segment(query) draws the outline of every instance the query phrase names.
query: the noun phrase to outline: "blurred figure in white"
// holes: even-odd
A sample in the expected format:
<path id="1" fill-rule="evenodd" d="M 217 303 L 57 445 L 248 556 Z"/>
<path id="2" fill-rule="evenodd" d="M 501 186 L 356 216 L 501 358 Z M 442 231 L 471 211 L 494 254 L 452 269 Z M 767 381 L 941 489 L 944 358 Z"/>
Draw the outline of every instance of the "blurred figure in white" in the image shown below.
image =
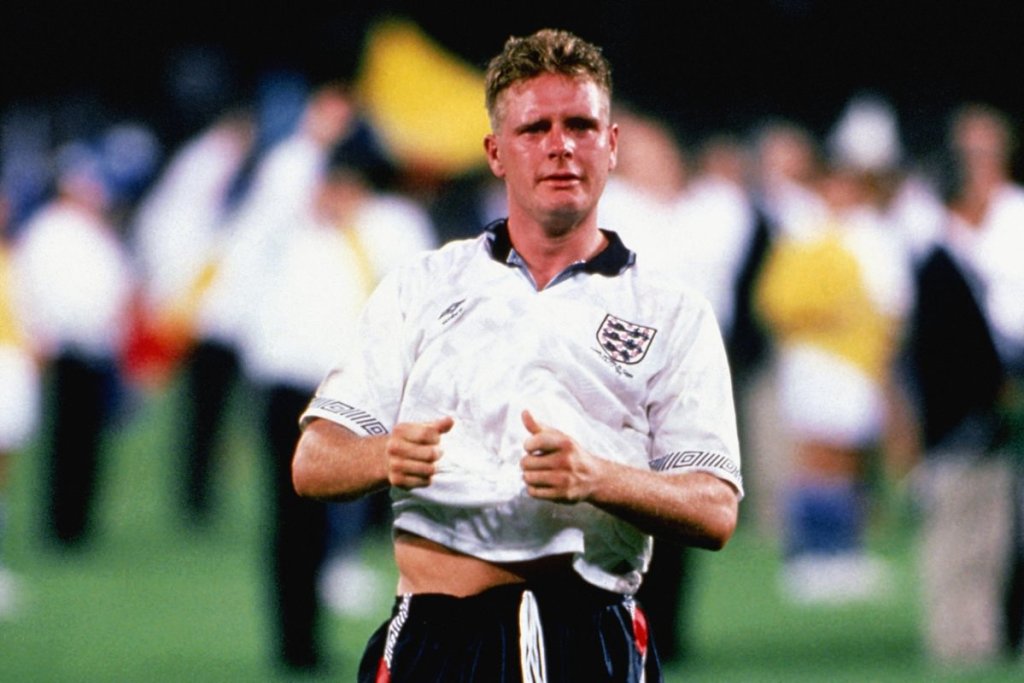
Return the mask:
<path id="1" fill-rule="evenodd" d="M 730 354 L 736 392 L 741 443 L 749 443 L 747 464 L 753 484 L 747 496 L 757 512 L 751 517 L 759 532 L 772 539 L 779 537 L 782 525 L 780 506 L 783 488 L 788 485 L 791 470 L 789 436 L 780 424 L 778 402 L 777 352 L 774 339 L 757 310 L 755 291 L 770 249 L 792 226 L 813 223 L 826 216 L 826 206 L 817 188 L 822 171 L 822 154 L 819 143 L 809 130 L 794 121 L 771 119 L 756 127 L 751 136 L 751 168 L 748 189 L 755 215 L 754 227 L 737 285 L 733 331 L 730 341 Z"/>
<path id="2" fill-rule="evenodd" d="M 272 526 L 268 560 L 280 647 L 285 661 L 293 667 L 312 668 L 322 663 L 320 640 L 320 601 L 346 613 L 364 613 L 386 591 L 375 571 L 363 566 L 358 548 L 373 515 L 374 497 L 332 506 L 296 495 L 291 480 L 291 460 L 299 434 L 298 419 L 322 379 L 351 342 L 355 323 L 369 294 L 389 268 L 437 245 L 438 240 L 424 207 L 384 186 L 390 165 L 361 128 L 334 151 L 325 176 L 315 191 L 315 204 L 285 235 L 272 267 L 265 273 L 266 287 L 242 354 L 245 373 L 266 398 L 261 422 L 267 447 Z"/>
<path id="3" fill-rule="evenodd" d="M 213 460 L 233 390 L 242 381 L 249 390 L 254 368 L 265 368 L 267 374 L 295 372 L 296 354 L 287 354 L 282 337 L 317 347 L 320 337 L 311 337 L 279 319 L 269 329 L 262 316 L 269 305 L 281 307 L 276 275 L 297 234 L 305 232 L 333 150 L 352 133 L 357 113 L 346 86 L 330 81 L 312 88 L 290 131 L 273 135 L 266 149 L 255 160 L 241 194 L 223 218 L 206 262 L 199 266 L 190 288 L 194 312 L 192 346 L 184 368 L 182 502 L 187 519 L 194 524 L 207 524 L 211 513 Z M 290 671 L 312 670 L 321 664 L 316 637 L 316 571 L 323 540 L 302 547 L 287 563 L 275 559 L 270 571 L 271 655 L 274 663 Z M 304 540 L 324 535 L 323 524 L 303 525 L 314 516 L 282 499 L 276 477 L 271 498 L 275 546 L 297 536 Z M 281 423 L 253 421 L 252 427 L 270 430 L 262 435 L 280 439 Z M 264 127 L 283 128 L 283 122 L 271 112 L 264 117 Z M 282 307 L 287 313 L 298 313 L 303 307 L 294 301 Z M 257 395 L 246 391 L 245 400 L 248 405 Z M 298 351 L 299 364 L 313 359 L 301 358 L 306 349 Z M 273 375 L 284 382 L 294 375 Z"/>
<path id="4" fill-rule="evenodd" d="M 874 190 L 875 202 L 902 241 L 912 259 L 917 260 L 932 247 L 939 238 L 945 219 L 945 211 L 939 189 L 931 176 L 915 166 L 914 160 L 909 158 L 901 143 L 897 113 L 888 100 L 874 93 L 864 93 L 852 97 L 827 142 L 832 152 L 845 158 L 848 164 L 861 170 Z"/>
<path id="5" fill-rule="evenodd" d="M 727 137 L 709 139 L 699 152 L 696 170 L 690 170 L 684 146 L 664 120 L 624 107 L 615 113 L 621 131 L 617 168 L 609 178 L 599 210 L 599 224 L 613 227 L 645 260 L 656 268 L 672 272 L 710 301 L 725 338 L 731 333 L 736 280 L 752 232 L 754 216 L 742 183 L 745 163 L 743 151 Z M 659 643 L 659 653 L 664 661 L 682 660 L 688 652 L 687 594 L 693 573 L 687 549 L 659 539 L 639 597 L 648 608 L 648 618 Z"/>
<path id="6" fill-rule="evenodd" d="M 734 280 L 753 227 L 753 214 L 744 189 L 738 182 L 736 150 L 719 139 L 712 140 L 704 149 L 695 172 L 688 169 L 685 151 L 678 139 L 665 123 L 652 117 L 624 109 L 616 113 L 625 143 L 620 151 L 617 168 L 609 180 L 600 214 L 601 224 L 612 225 L 657 267 L 674 271 L 710 301 L 726 337 L 731 327 Z"/>
<path id="7" fill-rule="evenodd" d="M 259 158 L 243 194 L 224 219 L 208 262 L 201 267 L 193 286 L 198 293 L 194 324 L 194 342 L 184 368 L 185 411 L 182 452 L 185 461 L 181 469 L 184 513 L 191 523 L 206 524 L 212 511 L 211 476 L 213 457 L 231 393 L 241 376 L 239 353 L 251 329 L 253 316 L 267 292 L 266 274 L 271 271 L 290 234 L 307 216 L 332 149 L 349 133 L 356 112 L 345 86 L 329 82 L 312 89 L 290 133 L 275 139 L 269 149 Z M 267 125 L 281 126 L 280 121 L 272 120 Z"/>
<path id="8" fill-rule="evenodd" d="M 831 154 L 859 172 L 870 193 L 872 203 L 886 227 L 903 247 L 908 268 L 913 268 L 936 244 L 946 220 L 946 211 L 935 179 L 916 166 L 902 145 L 897 112 L 887 99 L 875 93 L 865 92 L 851 97 L 827 141 Z M 880 452 L 882 467 L 879 472 L 897 484 L 905 482 L 920 456 L 921 447 L 918 427 L 912 406 L 906 374 L 899 368 L 887 383 L 886 420 Z"/>
<path id="9" fill-rule="evenodd" d="M 867 503 L 866 488 L 869 460 L 882 446 L 888 421 L 890 386 L 912 295 L 910 264 L 898 233 L 884 218 L 878 174 L 897 161 L 897 137 L 885 135 L 842 139 L 849 119 L 841 119 L 837 128 L 840 139 L 832 138 L 828 166 L 818 185 L 827 213 L 818 219 L 813 212 L 803 212 L 803 219 L 785 223 L 769 254 L 756 289 L 756 305 L 777 346 L 778 411 L 792 451 L 782 498 L 783 590 L 798 602 L 841 602 L 876 597 L 887 587 L 888 568 L 866 549 Z"/>
<path id="10" fill-rule="evenodd" d="M 729 135 L 712 135 L 701 144 L 697 157 L 697 168 L 685 194 L 679 223 L 686 229 L 684 259 L 689 281 L 711 301 L 724 336 L 728 340 L 733 336 L 736 316 L 735 301 L 737 281 L 754 235 L 756 216 L 749 190 L 750 161 L 748 152 L 739 140 Z"/>
<path id="11" fill-rule="evenodd" d="M 331 83 L 314 89 L 293 132 L 275 144 L 261 161 L 250 186 L 241 202 L 228 219 L 228 235 L 217 270 L 216 278 L 211 285 L 199 314 L 200 336 L 230 346 L 238 346 L 247 332 L 250 314 L 263 291 L 262 277 L 279 253 L 279 247 L 287 238 L 287 227 L 308 211 L 332 150 L 350 131 L 355 115 L 354 105 L 344 85 Z"/>
<path id="12" fill-rule="evenodd" d="M 193 341 L 196 314 L 200 299 L 215 272 L 213 260 L 233 183 L 253 148 L 255 134 L 253 118 L 247 110 L 234 109 L 225 113 L 176 151 L 137 206 L 131 227 L 131 246 L 139 271 L 138 324 L 145 339 L 138 339 L 133 357 L 127 359 L 129 373 L 145 383 L 160 383 L 165 380 Z"/>
<path id="13" fill-rule="evenodd" d="M 23 595 L 16 576 L 4 560 L 3 552 L 9 526 L 7 491 L 9 490 L 13 460 L 36 434 L 40 420 L 40 378 L 35 358 L 25 336 L 19 314 L 15 309 L 9 246 L 11 219 L 11 205 L 5 192 L 0 187 L 0 620 L 14 617 L 20 609 Z"/>
<path id="14" fill-rule="evenodd" d="M 675 213 L 685 190 L 687 179 L 687 166 L 684 150 L 674 132 L 662 121 L 619 104 L 614 116 L 620 123 L 620 131 L 627 143 L 619 151 L 618 162 L 607 183 L 599 221 L 603 225 L 616 225 L 616 229 L 631 242 L 642 240 L 645 244 L 656 246 L 654 258 L 669 259 L 659 251 L 667 246 L 674 237 Z"/>
<path id="15" fill-rule="evenodd" d="M 923 259 L 917 273 L 918 296 L 910 347 L 925 451 L 921 477 L 923 519 L 921 553 L 924 641 L 929 656 L 939 663 L 958 665 L 993 662 L 1005 653 L 1019 658 L 1024 627 L 1024 553 L 1021 538 L 1020 450 L 1024 408 L 1019 387 L 1024 354 L 1024 190 L 1010 174 L 1015 147 L 1011 124 L 1001 111 L 973 103 L 956 110 L 950 125 L 951 176 L 947 197 L 947 221 L 940 243 Z"/>
<path id="16" fill-rule="evenodd" d="M 771 120 L 756 130 L 753 141 L 755 166 L 753 185 L 755 203 L 766 216 L 769 224 L 775 232 L 784 232 L 794 225 L 805 225 L 822 219 L 827 211 L 824 201 L 818 191 L 817 184 L 822 168 L 820 145 L 811 132 L 796 122 Z"/>
<path id="17" fill-rule="evenodd" d="M 119 378 L 117 368 L 125 335 L 134 274 L 121 234 L 109 218 L 110 196 L 98 153 L 85 143 L 74 142 L 61 147 L 56 154 L 57 188 L 55 197 L 36 212 L 22 228 L 13 247 L 16 304 L 22 313 L 30 345 L 46 365 L 51 393 L 46 407 L 50 412 L 46 449 L 46 535 L 67 548 L 88 539 L 95 511 L 105 428 L 113 410 Z"/>

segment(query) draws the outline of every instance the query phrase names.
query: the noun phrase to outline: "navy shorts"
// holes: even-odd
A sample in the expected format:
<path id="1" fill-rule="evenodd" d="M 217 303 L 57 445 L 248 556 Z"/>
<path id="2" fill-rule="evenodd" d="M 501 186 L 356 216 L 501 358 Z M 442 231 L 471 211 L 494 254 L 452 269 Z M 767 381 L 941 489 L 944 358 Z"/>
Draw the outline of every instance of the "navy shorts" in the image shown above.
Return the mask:
<path id="1" fill-rule="evenodd" d="M 461 598 L 434 593 L 398 596 L 390 618 L 371 637 L 359 668 L 359 683 L 660 683 L 662 679 L 657 654 L 649 637 L 645 616 L 632 598 L 598 589 L 580 580 L 567 584 L 514 584 L 493 588 L 477 595 Z"/>

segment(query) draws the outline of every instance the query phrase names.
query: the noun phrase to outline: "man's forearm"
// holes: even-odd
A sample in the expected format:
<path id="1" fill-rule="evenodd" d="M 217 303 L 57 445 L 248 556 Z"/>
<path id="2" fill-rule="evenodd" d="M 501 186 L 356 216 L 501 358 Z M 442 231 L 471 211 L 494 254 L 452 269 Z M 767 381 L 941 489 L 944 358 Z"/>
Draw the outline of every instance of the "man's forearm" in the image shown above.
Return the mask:
<path id="1" fill-rule="evenodd" d="M 387 487 L 388 481 L 384 448 L 386 437 L 360 437 L 345 428 L 323 419 L 316 419 L 306 427 L 297 445 L 292 465 L 293 486 L 299 495 L 324 500 L 339 501 L 352 500 Z"/>
<path id="2" fill-rule="evenodd" d="M 727 483 L 708 473 L 698 472 L 674 474 L 650 472 L 610 462 L 611 470 L 591 496 L 590 503 L 629 522 L 646 533 L 680 542 L 692 546 L 715 550 L 721 549 L 733 534 L 738 520 L 738 499 L 735 490 Z"/>

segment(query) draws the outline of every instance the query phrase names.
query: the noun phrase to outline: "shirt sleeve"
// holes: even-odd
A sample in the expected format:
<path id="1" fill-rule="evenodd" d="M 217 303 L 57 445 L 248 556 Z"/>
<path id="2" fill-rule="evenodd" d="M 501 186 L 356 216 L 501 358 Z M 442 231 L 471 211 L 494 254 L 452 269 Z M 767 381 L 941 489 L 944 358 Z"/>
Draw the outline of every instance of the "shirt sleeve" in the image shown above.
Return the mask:
<path id="1" fill-rule="evenodd" d="M 315 417 L 330 420 L 358 434 L 368 436 L 386 434 L 394 426 L 411 361 L 411 352 L 401 298 L 403 287 L 396 272 L 385 278 L 370 297 L 358 319 L 350 348 L 340 349 L 340 360 L 322 381 L 309 405 L 300 417 L 300 427 L 305 428 Z"/>
<path id="2" fill-rule="evenodd" d="M 656 471 L 680 471 L 685 470 L 709 472 L 733 485 L 742 497 L 743 493 L 738 437 L 730 371 L 721 333 L 710 306 L 706 301 L 698 301 L 692 310 L 681 312 L 673 343 L 673 362 L 666 366 L 653 382 L 649 412 L 653 438 L 651 452 L 651 468 Z"/>

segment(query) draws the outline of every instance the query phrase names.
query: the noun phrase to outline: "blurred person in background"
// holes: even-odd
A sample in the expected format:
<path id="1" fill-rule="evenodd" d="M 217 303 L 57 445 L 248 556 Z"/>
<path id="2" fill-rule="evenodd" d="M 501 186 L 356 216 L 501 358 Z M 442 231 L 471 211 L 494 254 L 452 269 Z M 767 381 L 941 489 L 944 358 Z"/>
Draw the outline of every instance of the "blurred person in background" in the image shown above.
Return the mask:
<path id="1" fill-rule="evenodd" d="M 742 184 L 743 162 L 734 155 L 738 151 L 724 138 L 706 139 L 697 158 L 696 168 L 691 169 L 684 146 L 665 121 L 623 105 L 616 111 L 621 143 L 616 169 L 610 177 L 599 211 L 599 223 L 613 226 L 637 251 L 642 262 L 667 270 L 700 292 L 710 301 L 723 335 L 728 339 L 732 321 L 735 281 L 752 227 L 752 213 Z M 680 661 L 688 654 L 688 595 L 693 577 L 692 555 L 684 545 L 659 538 L 638 598 L 647 608 L 650 625 L 659 638 L 659 653 L 665 661 Z"/>
<path id="2" fill-rule="evenodd" d="M 256 124 L 252 113 L 246 107 L 226 111 L 175 150 L 156 179 L 143 195 L 132 217 L 129 244 L 138 269 L 139 289 L 132 337 L 125 361 L 128 375 L 146 386 L 161 386 L 173 375 L 194 341 L 197 310 L 204 292 L 215 272 L 214 258 L 223 221 L 229 208 L 233 184 L 254 149 Z M 198 486 L 187 488 L 194 495 Z"/>
<path id="3" fill-rule="evenodd" d="M 438 244 L 425 209 L 411 199 L 388 190 L 389 163 L 361 127 L 333 151 L 324 174 L 315 191 L 315 203 L 283 236 L 273 264 L 264 274 L 266 288 L 242 352 L 243 367 L 250 382 L 259 389 L 265 405 L 260 423 L 266 446 L 271 525 L 267 564 L 278 660 L 294 670 L 313 670 L 324 663 L 320 640 L 321 599 L 345 613 L 365 614 L 383 589 L 374 570 L 362 566 L 358 551 L 380 502 L 371 497 L 331 505 L 297 496 L 291 482 L 291 460 L 299 434 L 298 419 L 322 378 L 346 350 L 355 346 L 356 320 L 368 296 L 391 266 Z"/>
<path id="4" fill-rule="evenodd" d="M 769 120 L 755 130 L 752 142 L 754 161 L 753 193 L 755 204 L 766 216 L 767 221 L 774 231 L 784 231 L 793 225 L 804 225 L 820 220 L 826 213 L 825 203 L 817 189 L 822 170 L 823 154 L 820 142 L 811 131 L 797 122 L 785 120 Z"/>
<path id="5" fill-rule="evenodd" d="M 39 372 L 34 354 L 26 339 L 19 313 L 15 308 L 10 250 L 11 206 L 6 194 L 0 186 L 0 620 L 16 616 L 22 598 L 16 576 L 3 560 L 9 517 L 7 493 L 9 489 L 14 457 L 36 436 L 41 414 L 41 392 Z"/>
<path id="6" fill-rule="evenodd" d="M 840 154 L 859 169 L 872 198 L 873 205 L 904 253 L 908 268 L 914 269 L 935 244 L 946 220 L 946 210 L 932 169 L 925 168 L 903 150 L 897 113 L 888 98 L 866 90 L 851 97 L 827 142 L 834 153 Z M 900 357 L 886 386 L 886 422 L 875 477 L 904 491 L 913 478 L 909 476 L 920 457 L 921 447 L 918 421 L 911 404 L 910 389 L 901 346 Z"/>
<path id="7" fill-rule="evenodd" d="M 897 162 L 896 139 L 873 135 L 863 139 L 832 141 L 829 164 L 816 184 L 826 212 L 801 209 L 800 219 L 782 223 L 756 287 L 756 306 L 777 348 L 777 406 L 791 451 L 786 480 L 782 485 L 781 528 L 784 561 L 781 585 L 785 595 L 798 602 L 844 602 L 876 597 L 888 587 L 887 566 L 867 552 L 866 541 L 870 458 L 881 452 L 889 417 L 888 396 L 912 291 L 909 261 L 895 227 L 884 219 L 876 176 L 879 169 Z"/>
<path id="8" fill-rule="evenodd" d="M 749 143 L 751 160 L 747 186 L 754 218 L 754 226 L 737 280 L 734 308 L 734 320 L 730 342 L 730 358 L 737 398 L 737 410 L 741 441 L 751 445 L 745 466 L 751 473 L 750 503 L 756 512 L 751 516 L 760 533 L 771 539 L 778 539 L 783 525 L 780 504 L 792 468 L 788 433 L 780 426 L 778 402 L 778 351 L 774 338 L 758 310 L 755 294 L 771 247 L 785 234 L 789 226 L 816 222 L 826 216 L 826 208 L 817 186 L 823 169 L 821 143 L 807 128 L 792 120 L 770 119 L 755 127 Z"/>
<path id="9" fill-rule="evenodd" d="M 599 210 L 601 224 L 620 226 L 619 231 L 635 245 L 644 259 L 659 268 L 673 271 L 710 301 L 724 335 L 728 337 L 732 327 L 735 280 L 753 227 L 753 214 L 742 179 L 742 153 L 722 136 L 705 140 L 695 159 L 694 168 L 690 168 L 685 147 L 664 121 L 623 107 L 617 111 L 616 119 L 630 145 L 621 147 L 618 166 L 610 177 L 606 193 Z"/>
<path id="10" fill-rule="evenodd" d="M 924 605 L 923 632 L 927 653 L 935 662 L 958 665 L 991 662 L 1006 652 L 1019 658 L 1022 632 L 1022 576 L 1020 466 L 1022 410 L 1020 379 L 1024 348 L 1024 191 L 1010 173 L 1017 140 L 1004 113 L 983 104 L 968 104 L 954 113 L 949 130 L 951 170 L 946 196 L 947 218 L 940 241 L 925 255 L 917 270 L 917 297 L 909 349 L 925 453 L 920 480 L 923 519 L 920 558 Z"/>
<path id="11" fill-rule="evenodd" d="M 27 220 L 13 246 L 13 256 L 16 303 L 22 314 L 29 343 L 44 365 L 49 393 L 46 404 L 45 485 L 45 534 L 62 547 L 74 547 L 87 540 L 92 531 L 102 467 L 105 430 L 116 406 L 120 385 L 118 365 L 127 329 L 129 304 L 136 276 L 120 229 L 110 220 L 111 193 L 98 151 L 89 143 L 76 141 L 61 146 L 56 153 L 56 194 Z"/>
<path id="12" fill-rule="evenodd" d="M 267 292 L 266 278 L 288 239 L 288 234 L 308 215 L 332 150 L 349 134 L 355 113 L 348 89 L 343 84 L 329 83 L 318 85 L 305 96 L 299 118 L 281 138 L 275 137 L 269 148 L 257 158 L 250 177 L 224 218 L 208 261 L 198 270 L 193 287 L 199 292 L 194 321 L 194 340 L 183 367 L 185 422 L 182 431 L 182 502 L 186 518 L 197 524 L 207 523 L 212 509 L 211 490 L 213 459 L 233 389 L 242 379 L 240 351 L 251 328 L 253 316 Z M 281 126 L 281 122 L 273 119 L 268 125 Z"/>
<path id="13" fill-rule="evenodd" d="M 710 299 L 729 347 L 736 332 L 736 292 L 755 234 L 757 217 L 749 189 L 750 160 L 748 152 L 739 139 L 727 134 L 711 134 L 700 143 L 696 157 L 696 169 L 684 199 L 682 223 L 687 229 L 687 246 L 682 251 L 684 258 L 684 277 Z"/>

